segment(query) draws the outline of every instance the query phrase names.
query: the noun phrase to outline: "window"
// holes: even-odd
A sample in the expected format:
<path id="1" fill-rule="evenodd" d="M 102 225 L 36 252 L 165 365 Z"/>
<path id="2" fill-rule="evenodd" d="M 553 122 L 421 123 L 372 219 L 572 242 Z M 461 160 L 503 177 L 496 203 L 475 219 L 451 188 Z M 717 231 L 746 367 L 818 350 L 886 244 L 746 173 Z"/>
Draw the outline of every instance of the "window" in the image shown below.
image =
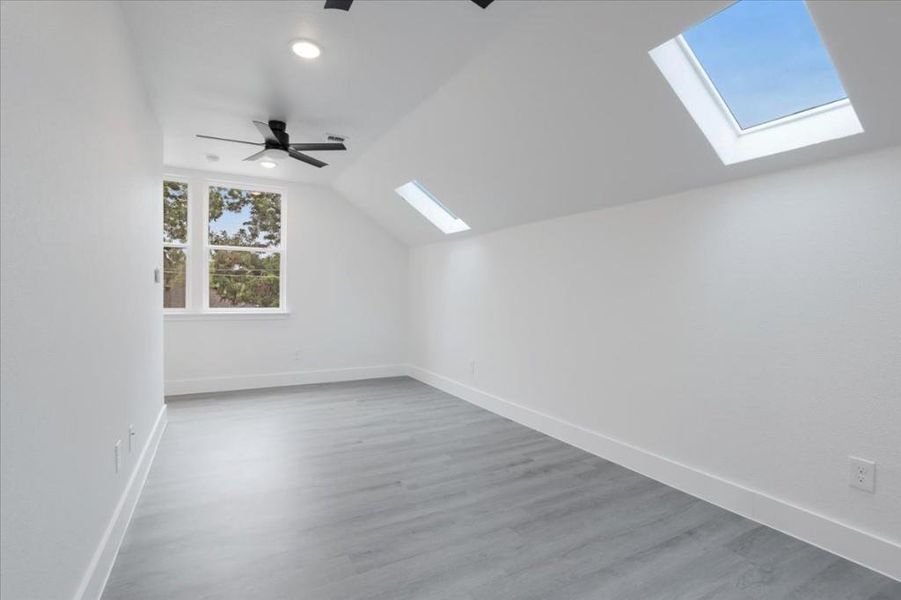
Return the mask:
<path id="1" fill-rule="evenodd" d="M 844 99 L 847 95 L 804 3 L 800 0 L 742 0 L 721 11 L 685 32 L 683 37 L 740 127 L 745 129 Z"/>
<path id="2" fill-rule="evenodd" d="M 168 180 L 163 182 L 163 275 L 164 296 L 163 305 L 165 309 L 185 309 L 187 304 L 187 262 L 189 231 L 188 222 L 188 183 L 180 181 Z"/>
<path id="3" fill-rule="evenodd" d="M 213 185 L 208 186 L 208 215 L 207 246 L 209 262 L 206 306 L 210 309 L 278 309 L 282 306 L 281 296 L 282 248 L 281 235 L 282 197 L 279 193 Z"/>
<path id="4" fill-rule="evenodd" d="M 439 201 L 421 184 L 417 181 L 413 180 L 394 190 L 422 215 L 445 234 L 449 234 L 469 230 L 469 226 L 463 221 L 457 217 Z"/>
<path id="5" fill-rule="evenodd" d="M 727 165 L 804 147 L 861 133 L 863 129 L 804 2 L 800 0 L 740 0 L 649 52 L 651 57 L 723 162 Z"/>
<path id="6" fill-rule="evenodd" d="M 282 226 L 285 212 L 285 199 L 282 191 L 274 188 L 245 187 L 238 184 L 213 182 L 167 177 L 163 183 L 163 307 L 168 314 L 183 313 L 187 316 L 200 313 L 285 313 L 285 244 Z"/>

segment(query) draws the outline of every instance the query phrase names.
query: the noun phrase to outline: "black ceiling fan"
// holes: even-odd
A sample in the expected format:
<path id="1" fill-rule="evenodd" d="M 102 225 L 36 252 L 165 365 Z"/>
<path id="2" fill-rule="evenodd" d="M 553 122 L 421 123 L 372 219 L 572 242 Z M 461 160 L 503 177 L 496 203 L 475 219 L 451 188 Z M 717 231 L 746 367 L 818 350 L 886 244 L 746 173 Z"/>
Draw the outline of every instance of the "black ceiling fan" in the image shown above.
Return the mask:
<path id="1" fill-rule="evenodd" d="M 326 0 L 325 5 L 325 9 L 337 9 L 347 11 L 350 9 L 353 0 Z M 494 0 L 471 0 L 477 5 L 484 9 L 488 7 Z"/>
<path id="2" fill-rule="evenodd" d="M 337 136 L 328 136 L 329 141 L 321 143 L 290 143 L 285 122 L 277 120 L 270 120 L 268 124 L 258 121 L 252 121 L 264 138 L 264 142 L 254 142 L 196 134 L 200 138 L 239 143 L 265 147 L 264 149 L 244 159 L 246 161 L 256 161 L 263 158 L 277 160 L 287 156 L 319 168 L 327 166 L 326 163 L 302 153 L 301 151 L 343 151 L 347 149 L 344 143 L 344 139 Z"/>

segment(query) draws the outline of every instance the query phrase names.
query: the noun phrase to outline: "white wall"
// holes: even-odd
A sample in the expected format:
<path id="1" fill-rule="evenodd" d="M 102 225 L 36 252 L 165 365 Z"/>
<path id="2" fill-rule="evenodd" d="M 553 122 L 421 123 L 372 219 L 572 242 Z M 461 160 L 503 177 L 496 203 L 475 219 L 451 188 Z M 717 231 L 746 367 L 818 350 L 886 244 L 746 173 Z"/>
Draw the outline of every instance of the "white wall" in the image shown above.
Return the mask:
<path id="1" fill-rule="evenodd" d="M 92 563 L 162 408 L 162 351 L 161 286 L 154 284 L 153 269 L 159 265 L 161 137 L 144 99 L 118 3 L 3 2 L 0 17 L 2 25 L 0 193 L 2 209 L 2 403 L 2 485 L 0 551 L 0 594 L 4 598 L 34 600 L 72 598 L 89 577 Z M 123 442 L 123 468 L 116 474 L 113 447 L 118 438 Z M 135 424 L 134 452 L 128 453 L 128 424 Z"/>
<path id="2" fill-rule="evenodd" d="M 749 502 L 771 497 L 897 544 L 901 542 L 901 172 L 901 147 L 629 205 L 512 228 L 473 238 L 417 248 L 411 256 L 411 361 L 421 378 L 545 424 L 561 420 L 596 433 L 711 476 L 704 483 L 686 485 L 694 492 L 721 479 L 758 492 Z M 848 487 L 849 454 L 877 461 L 877 490 L 874 496 Z M 886 571 L 894 560 L 896 578 L 901 570 L 899 547 L 876 544 L 870 564 Z M 834 550 L 853 555 L 853 542 L 832 544 Z M 803 511 L 788 516 L 788 521 L 803 521 Z M 851 558 L 867 561 L 865 549 Z"/>
<path id="3" fill-rule="evenodd" d="M 400 374 L 406 351 L 408 250 L 335 192 L 326 188 L 286 182 L 173 169 L 166 172 L 188 178 L 197 194 L 191 198 L 203 201 L 201 187 L 210 179 L 282 187 L 287 201 L 287 317 L 198 316 L 187 318 L 166 316 L 165 333 L 165 374 L 167 394 L 173 394 L 284 385 Z"/>

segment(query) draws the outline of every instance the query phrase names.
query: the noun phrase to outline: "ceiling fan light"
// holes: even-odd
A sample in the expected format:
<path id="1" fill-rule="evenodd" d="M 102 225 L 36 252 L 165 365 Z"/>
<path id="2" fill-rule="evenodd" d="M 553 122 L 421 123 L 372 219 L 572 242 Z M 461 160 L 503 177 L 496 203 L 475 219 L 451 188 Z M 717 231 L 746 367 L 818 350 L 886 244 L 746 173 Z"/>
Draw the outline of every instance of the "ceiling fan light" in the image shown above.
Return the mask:
<path id="1" fill-rule="evenodd" d="M 271 160 L 265 159 L 267 160 L 261 160 L 258 164 L 262 167 L 268 169 L 272 169 L 276 167 L 277 163 Z"/>
<path id="2" fill-rule="evenodd" d="M 268 148 L 264 153 L 262 157 L 264 160 L 273 161 L 279 161 L 288 157 L 288 153 L 284 149 L 278 148 Z"/>
<path id="3" fill-rule="evenodd" d="M 293 53 L 302 58 L 310 60 L 314 59 L 320 56 L 321 50 L 318 45 L 308 40 L 295 40 L 291 46 Z"/>

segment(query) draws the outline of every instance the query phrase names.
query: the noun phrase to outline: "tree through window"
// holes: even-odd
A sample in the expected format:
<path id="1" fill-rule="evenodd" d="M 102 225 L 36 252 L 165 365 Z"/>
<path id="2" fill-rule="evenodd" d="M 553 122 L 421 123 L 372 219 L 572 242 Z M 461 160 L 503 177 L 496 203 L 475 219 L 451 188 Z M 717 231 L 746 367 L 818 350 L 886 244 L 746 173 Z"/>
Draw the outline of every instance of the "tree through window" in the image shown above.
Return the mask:
<path id="1" fill-rule="evenodd" d="M 163 306 L 167 309 L 186 309 L 188 230 L 188 183 L 168 180 L 163 182 L 163 279 L 164 293 Z"/>
<path id="2" fill-rule="evenodd" d="M 209 264 L 209 308 L 279 308 L 281 293 L 282 238 L 281 234 L 282 194 L 219 186 L 209 186 L 208 230 Z"/>

